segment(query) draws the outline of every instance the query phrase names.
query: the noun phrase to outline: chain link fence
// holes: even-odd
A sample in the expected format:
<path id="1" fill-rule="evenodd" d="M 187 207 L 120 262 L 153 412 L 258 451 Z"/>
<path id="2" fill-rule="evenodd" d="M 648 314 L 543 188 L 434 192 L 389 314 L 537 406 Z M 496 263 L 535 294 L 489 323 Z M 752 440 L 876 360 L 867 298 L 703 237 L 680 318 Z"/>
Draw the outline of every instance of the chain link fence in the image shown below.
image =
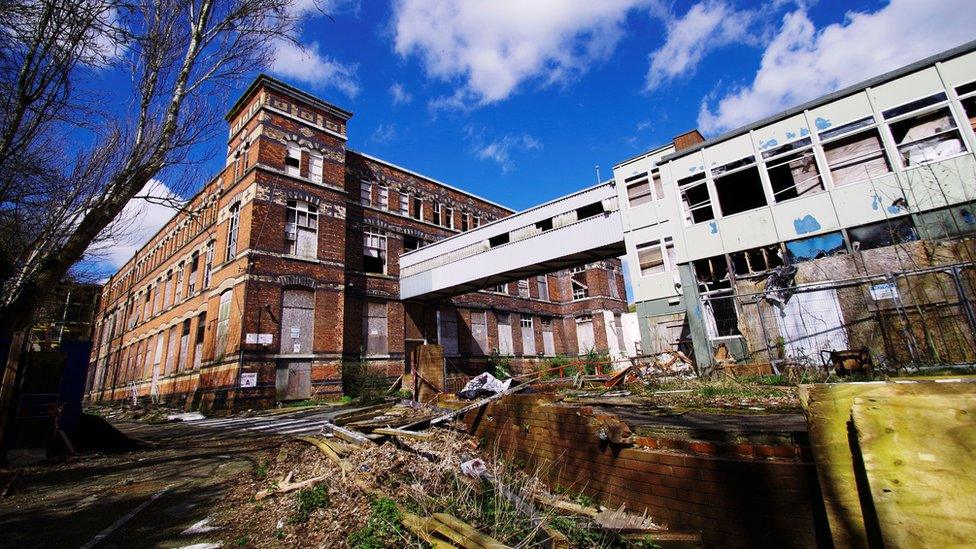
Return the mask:
<path id="1" fill-rule="evenodd" d="M 976 263 L 963 263 L 861 278 L 806 284 L 788 289 L 789 297 L 784 304 L 772 298 L 769 291 L 703 298 L 713 341 L 741 335 L 747 342 L 752 360 L 807 366 L 823 366 L 830 350 L 867 349 L 877 365 L 884 367 L 973 364 L 976 360 L 976 315 L 973 310 L 976 299 Z"/>

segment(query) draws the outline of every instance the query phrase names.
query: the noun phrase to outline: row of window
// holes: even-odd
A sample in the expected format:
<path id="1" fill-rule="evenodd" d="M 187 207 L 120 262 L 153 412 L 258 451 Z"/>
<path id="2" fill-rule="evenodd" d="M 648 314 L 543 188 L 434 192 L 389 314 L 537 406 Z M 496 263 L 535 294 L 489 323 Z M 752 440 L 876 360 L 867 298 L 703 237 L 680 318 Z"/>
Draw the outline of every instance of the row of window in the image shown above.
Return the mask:
<path id="1" fill-rule="evenodd" d="M 186 320 L 141 341 L 123 348 L 121 353 L 119 379 L 115 386 L 142 379 L 151 379 L 156 372 L 161 376 L 184 372 L 193 369 L 200 369 L 203 357 L 203 345 L 206 323 L 206 312 L 196 316 L 197 326 L 191 341 L 191 318 Z M 103 367 L 107 365 L 108 357 L 106 356 L 103 363 Z M 192 363 L 190 360 L 192 348 Z"/>
<path id="2" fill-rule="evenodd" d="M 906 168 L 946 159 L 968 151 L 944 91 L 883 112 L 880 122 L 874 115 L 839 126 L 823 129 L 818 134 L 820 144 L 814 144 L 810 135 L 762 152 L 759 159 L 753 155 L 677 180 L 686 226 L 716 219 L 715 200 L 720 215 L 727 216 L 759 208 L 768 204 L 763 178 L 768 179 L 772 202 L 780 202 L 825 191 L 823 172 L 827 172 L 834 188 L 880 177 L 892 172 L 892 163 L 881 132 L 886 132 L 894 146 L 893 154 L 900 166 Z M 663 198 L 663 186 L 656 169 L 649 174 L 638 174 L 625 180 L 629 205 L 633 207 Z M 970 124 L 976 127 L 976 82 L 957 89 Z M 709 182 L 714 187 L 714 195 L 709 188 Z"/>
<path id="3" fill-rule="evenodd" d="M 425 219 L 425 200 L 418 194 L 403 192 L 398 192 L 399 198 L 393 203 L 398 205 L 398 213 L 404 216 L 423 221 L 427 221 L 446 228 L 466 231 L 481 226 L 481 215 L 466 211 L 461 211 L 456 217 L 454 208 L 444 203 L 434 200 L 430 201 L 430 219 Z M 360 203 L 365 206 L 374 207 L 387 211 L 391 210 L 390 190 L 387 185 L 366 180 L 362 180 L 360 185 Z"/>

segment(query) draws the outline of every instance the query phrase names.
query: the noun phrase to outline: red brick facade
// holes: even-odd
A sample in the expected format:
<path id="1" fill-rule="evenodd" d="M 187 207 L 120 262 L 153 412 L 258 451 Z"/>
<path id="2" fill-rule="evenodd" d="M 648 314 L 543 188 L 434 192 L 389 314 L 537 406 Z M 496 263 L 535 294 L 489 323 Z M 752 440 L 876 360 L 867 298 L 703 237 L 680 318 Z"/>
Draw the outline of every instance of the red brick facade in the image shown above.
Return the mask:
<path id="1" fill-rule="evenodd" d="M 432 242 L 513 213 L 498 205 L 346 147 L 345 129 L 351 114 L 268 77 L 259 77 L 230 111 L 227 166 L 105 284 L 97 324 L 90 399 L 103 400 L 150 397 L 203 409 L 265 407 L 277 400 L 342 394 L 342 363 L 364 359 L 393 379 L 403 371 L 411 348 L 424 341 L 435 342 L 456 330 L 456 354 L 448 360 L 472 368 L 484 363 L 486 354 L 500 347 L 498 318 L 510 313 L 512 366 L 519 368 L 545 354 L 577 354 L 577 322 L 592 318 L 593 346 L 600 351 L 616 348 L 606 326 L 626 310 L 622 272 L 617 259 L 588 265 L 583 273 L 558 272 L 547 276 L 544 288 L 537 279 L 528 280 L 528 298 L 517 282 L 508 285 L 507 294 L 482 291 L 438 303 L 400 302 L 398 258 L 407 246 Z M 531 319 L 536 353 L 525 353 L 520 318 Z M 476 346 L 474 320 L 487 326 L 487 345 Z M 587 296 L 573 300 L 573 276 L 585 284 Z M 551 325 L 552 338 L 543 335 Z M 539 295 L 547 286 L 549 297 Z"/>

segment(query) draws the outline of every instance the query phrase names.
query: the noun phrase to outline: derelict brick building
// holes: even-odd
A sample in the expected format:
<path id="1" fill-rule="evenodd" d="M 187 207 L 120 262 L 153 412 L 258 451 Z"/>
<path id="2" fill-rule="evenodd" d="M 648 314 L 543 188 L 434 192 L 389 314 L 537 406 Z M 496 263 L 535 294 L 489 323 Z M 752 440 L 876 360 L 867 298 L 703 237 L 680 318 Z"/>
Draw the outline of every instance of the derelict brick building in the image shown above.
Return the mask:
<path id="1" fill-rule="evenodd" d="M 279 400 L 341 394 L 343 362 L 364 360 L 392 379 L 409 368 L 411 350 L 424 342 L 439 342 L 452 361 L 477 368 L 493 352 L 511 356 L 514 368 L 525 368 L 542 357 L 595 350 L 619 353 L 620 314 L 627 310 L 619 260 L 607 260 L 437 302 L 402 302 L 399 298 L 399 258 L 402 253 L 507 216 L 513 212 L 487 200 L 346 147 L 346 126 L 353 114 L 273 79 L 260 75 L 226 115 L 230 126 L 226 167 L 210 182 L 105 284 L 96 327 L 97 340 L 89 376 L 89 395 L 92 401 L 150 397 L 203 409 L 261 407 Z"/>

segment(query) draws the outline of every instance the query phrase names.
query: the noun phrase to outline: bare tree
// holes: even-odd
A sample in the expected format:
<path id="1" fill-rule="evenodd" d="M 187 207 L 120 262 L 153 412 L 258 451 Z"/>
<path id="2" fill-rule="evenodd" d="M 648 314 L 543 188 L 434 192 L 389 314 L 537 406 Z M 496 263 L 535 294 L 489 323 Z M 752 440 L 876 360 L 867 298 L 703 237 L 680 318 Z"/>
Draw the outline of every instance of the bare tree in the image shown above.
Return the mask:
<path id="1" fill-rule="evenodd" d="M 27 328 L 35 309 L 35 296 L 50 292 L 145 185 L 162 171 L 189 162 L 192 147 L 210 138 L 218 128 L 220 100 L 245 76 L 271 63 L 275 46 L 282 41 L 293 41 L 299 12 L 292 0 L 119 0 L 0 0 L 0 34 L 13 46 L 0 55 L 0 96 L 4 96 L 0 133 L 0 245 L 6 257 L 0 258 L 0 334 Z M 131 103 L 108 107 L 93 86 L 81 85 L 107 70 L 123 70 L 132 77 Z"/>

